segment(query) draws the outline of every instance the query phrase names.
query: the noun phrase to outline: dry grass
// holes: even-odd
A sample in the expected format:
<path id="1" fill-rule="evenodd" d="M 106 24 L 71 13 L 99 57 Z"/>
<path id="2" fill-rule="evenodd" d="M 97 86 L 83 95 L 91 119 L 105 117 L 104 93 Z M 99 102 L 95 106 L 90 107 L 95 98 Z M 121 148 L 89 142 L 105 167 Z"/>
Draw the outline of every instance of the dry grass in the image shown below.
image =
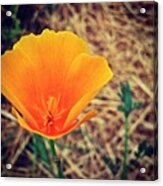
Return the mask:
<path id="1" fill-rule="evenodd" d="M 142 4 L 138 3 L 115 3 L 83 4 L 63 4 L 50 6 L 44 5 L 39 5 L 19 6 L 18 11 L 18 17 L 21 22 L 21 34 L 15 37 L 10 43 L 10 45 L 22 35 L 32 32 L 36 33 L 40 33 L 43 28 L 47 27 L 56 30 L 70 30 L 76 33 L 86 40 L 89 44 L 91 52 L 105 56 L 108 60 L 111 67 L 114 73 L 114 77 L 111 82 L 101 90 L 101 91 L 85 110 L 93 108 L 99 111 L 98 117 L 92 119 L 70 134 L 58 140 L 61 143 L 73 147 L 79 147 L 85 149 L 90 149 L 89 151 L 73 150 L 66 148 L 57 148 L 57 152 L 64 162 L 63 167 L 65 177 L 70 178 L 112 179 L 120 179 L 122 165 L 124 125 L 123 116 L 116 108 L 121 103 L 117 94 L 120 88 L 120 83 L 127 81 L 131 87 L 134 99 L 145 104 L 144 108 L 138 111 L 134 111 L 130 118 L 129 135 L 129 161 L 132 166 L 128 174 L 128 179 L 151 180 L 155 178 L 155 164 L 156 160 L 154 156 L 149 157 L 145 156 L 134 163 L 135 156 L 134 154 L 142 140 L 147 140 L 149 144 L 155 147 L 156 143 L 156 132 L 157 128 L 155 107 L 154 100 L 155 91 L 157 87 L 155 79 L 156 75 L 154 70 L 156 52 L 154 48 L 156 44 L 154 39 L 156 32 L 154 25 L 153 18 L 155 15 L 153 3 L 147 2 L 143 5 L 147 8 L 147 15 L 140 15 L 138 11 Z M 38 159 L 36 163 L 36 167 L 32 170 L 32 163 L 34 158 L 29 146 L 32 140 L 32 135 L 20 128 L 15 119 L 10 113 L 10 104 L 3 98 L 2 103 L 2 176 L 35 177 L 55 177 L 56 173 L 49 170 L 45 164 Z M 108 156 L 113 159 L 117 159 L 118 171 L 114 174 L 103 159 L 103 156 Z M 5 12 L 8 7 L 2 7 L 2 29 L 6 23 Z M 5 38 L 2 38 L 2 52 L 7 48 L 12 47 L 5 44 Z M 12 163 L 13 167 L 10 171 L 5 168 L 6 163 Z M 141 175 L 139 171 L 141 167 L 146 167 L 146 173 Z"/>

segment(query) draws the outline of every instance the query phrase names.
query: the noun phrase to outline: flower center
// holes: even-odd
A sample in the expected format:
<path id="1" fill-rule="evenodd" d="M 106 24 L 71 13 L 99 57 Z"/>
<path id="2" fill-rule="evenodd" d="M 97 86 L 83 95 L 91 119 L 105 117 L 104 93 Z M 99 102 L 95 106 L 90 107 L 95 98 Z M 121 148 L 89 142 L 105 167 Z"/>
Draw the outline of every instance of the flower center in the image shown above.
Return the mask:
<path id="1" fill-rule="evenodd" d="M 54 118 L 51 112 L 48 112 L 47 115 L 45 115 L 43 119 L 44 119 L 43 126 L 53 125 L 54 119 Z"/>
<path id="2" fill-rule="evenodd" d="M 43 121 L 43 130 L 44 130 L 48 133 L 49 133 L 53 130 L 57 130 L 57 131 L 61 130 L 62 126 L 60 125 L 61 119 L 63 123 L 63 121 L 65 118 L 66 117 L 62 117 L 68 112 L 68 109 L 65 109 L 59 110 L 58 106 L 59 102 L 59 101 L 60 100 L 55 98 L 51 96 L 47 99 L 49 100 L 45 103 L 44 101 L 44 111 L 45 111 L 42 117 Z"/>
<path id="3" fill-rule="evenodd" d="M 43 117 L 44 122 L 43 120 L 43 126 L 49 126 L 53 125 L 55 117 L 54 119 L 54 116 L 56 113 L 57 102 L 55 98 L 53 97 L 49 97 L 49 98 L 46 105 L 46 112 L 44 116 Z"/>

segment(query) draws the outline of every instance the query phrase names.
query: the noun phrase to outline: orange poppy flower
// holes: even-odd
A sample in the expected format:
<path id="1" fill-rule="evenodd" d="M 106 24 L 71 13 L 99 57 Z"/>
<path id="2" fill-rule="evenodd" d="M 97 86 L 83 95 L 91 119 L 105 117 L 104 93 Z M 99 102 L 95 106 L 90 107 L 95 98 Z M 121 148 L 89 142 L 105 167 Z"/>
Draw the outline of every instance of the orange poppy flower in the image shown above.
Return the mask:
<path id="1" fill-rule="evenodd" d="M 48 29 L 46 29 L 39 35 L 31 34 L 27 36 L 23 36 L 14 46 L 12 50 L 7 51 L 2 57 L 2 94 L 13 104 L 13 111 L 19 123 L 23 128 L 46 137 L 54 139 L 68 133 L 85 121 L 96 115 L 94 111 L 88 112 L 82 119 L 78 120 L 76 119 L 90 101 L 97 93 L 103 85 L 107 83 L 112 77 L 112 72 L 108 66 L 105 58 L 98 56 L 90 56 L 87 44 L 80 38 L 76 35 L 68 31 L 55 32 Z"/>

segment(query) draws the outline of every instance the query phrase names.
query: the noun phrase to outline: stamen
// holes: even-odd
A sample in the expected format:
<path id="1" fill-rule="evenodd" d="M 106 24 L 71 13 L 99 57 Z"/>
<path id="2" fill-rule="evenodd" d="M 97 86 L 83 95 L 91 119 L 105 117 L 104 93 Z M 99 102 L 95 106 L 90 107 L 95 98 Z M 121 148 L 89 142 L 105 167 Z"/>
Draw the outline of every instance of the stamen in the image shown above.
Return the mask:
<path id="1" fill-rule="evenodd" d="M 60 129 L 60 125 L 55 125 L 58 120 L 62 118 L 66 111 L 67 113 L 67 109 L 60 110 L 59 113 L 57 108 L 59 101 L 60 100 L 55 98 L 51 96 L 49 97 L 47 102 L 44 101 L 45 104 L 46 102 L 46 106 L 45 110 L 46 109 L 42 118 L 43 118 L 43 130 L 44 130 L 49 133 L 50 133 L 50 131 L 54 129 L 59 131 Z"/>
<path id="2" fill-rule="evenodd" d="M 56 110 L 57 103 L 55 98 L 51 96 L 50 96 L 47 102 L 47 106 L 46 107 L 47 111 L 44 113 L 46 113 L 43 117 L 44 122 L 43 120 L 43 126 L 46 126 L 47 127 L 54 124 L 54 117 Z"/>
<path id="3" fill-rule="evenodd" d="M 52 125 L 54 121 L 54 119 L 53 115 L 49 112 L 45 117 L 44 115 L 44 119 L 43 126 L 45 126 Z"/>
<path id="4" fill-rule="evenodd" d="M 51 111 L 56 108 L 53 107 L 56 107 L 56 99 L 54 97 L 50 96 L 47 102 L 48 111 Z"/>

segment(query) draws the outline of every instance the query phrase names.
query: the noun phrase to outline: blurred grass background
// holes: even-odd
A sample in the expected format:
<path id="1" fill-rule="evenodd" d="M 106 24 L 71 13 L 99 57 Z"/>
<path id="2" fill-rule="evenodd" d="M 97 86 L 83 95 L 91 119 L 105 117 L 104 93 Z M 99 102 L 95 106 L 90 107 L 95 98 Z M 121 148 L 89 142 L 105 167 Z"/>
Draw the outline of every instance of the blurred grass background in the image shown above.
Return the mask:
<path id="1" fill-rule="evenodd" d="M 1 51 L 2 55 L 6 49 L 11 49 L 14 43 L 22 36 L 32 32 L 38 34 L 45 28 L 49 28 L 56 31 L 63 30 L 68 30 L 72 31 L 80 36 L 88 42 L 91 52 L 106 57 L 114 73 L 114 78 L 99 93 L 91 102 L 86 109 L 86 111 L 92 108 L 100 112 L 98 116 L 87 122 L 71 133 L 56 141 L 57 145 L 56 150 L 61 160 L 63 172 L 65 178 L 115 179 L 120 179 L 122 170 L 124 142 L 124 118 L 122 112 L 116 108 L 121 104 L 121 100 L 118 95 L 121 83 L 128 82 L 130 86 L 133 100 L 142 103 L 143 107 L 138 110 L 134 110 L 129 119 L 129 163 L 127 179 L 148 180 L 154 180 L 157 176 L 157 109 L 154 101 L 157 94 L 157 53 L 156 49 L 157 23 L 157 7 L 153 2 L 135 2 L 133 3 L 103 3 L 71 4 L 37 5 L 10 5 L 1 7 L 2 23 L 2 40 Z M 38 136 L 34 136 L 20 127 L 11 113 L 11 105 L 2 95 L 2 103 L 1 107 L 2 111 L 2 152 L 2 176 L 27 177 L 57 177 L 56 167 L 50 151 L 50 143 Z M 140 14 L 139 9 L 144 6 L 148 12 L 145 14 Z M 8 163 L 12 164 L 12 170 L 5 169 Z M 139 173 L 142 167 L 146 168 L 146 174 Z M 8 10 L 12 12 L 11 18 L 5 15 Z"/>

